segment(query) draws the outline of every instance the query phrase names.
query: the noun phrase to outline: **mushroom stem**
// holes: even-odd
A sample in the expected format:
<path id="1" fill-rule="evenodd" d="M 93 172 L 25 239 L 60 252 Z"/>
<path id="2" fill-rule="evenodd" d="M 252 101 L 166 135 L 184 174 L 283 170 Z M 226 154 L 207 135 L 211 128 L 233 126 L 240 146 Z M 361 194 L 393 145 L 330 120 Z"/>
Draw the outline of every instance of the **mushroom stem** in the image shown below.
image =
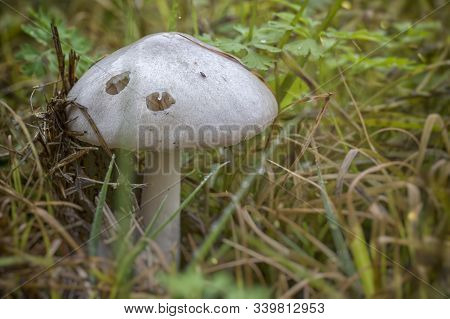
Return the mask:
<path id="1" fill-rule="evenodd" d="M 158 217 L 154 223 L 153 229 L 157 229 L 162 224 L 180 207 L 180 151 L 169 151 L 167 152 L 149 152 L 147 157 L 151 160 L 146 163 L 149 172 L 144 175 L 144 183 L 148 186 L 142 191 L 141 204 L 141 212 L 145 226 L 152 222 L 164 200 L 164 206 L 162 207 Z M 179 213 L 173 220 L 164 227 L 155 240 L 168 262 L 176 261 L 177 265 L 179 258 L 180 234 L 180 218 Z"/>

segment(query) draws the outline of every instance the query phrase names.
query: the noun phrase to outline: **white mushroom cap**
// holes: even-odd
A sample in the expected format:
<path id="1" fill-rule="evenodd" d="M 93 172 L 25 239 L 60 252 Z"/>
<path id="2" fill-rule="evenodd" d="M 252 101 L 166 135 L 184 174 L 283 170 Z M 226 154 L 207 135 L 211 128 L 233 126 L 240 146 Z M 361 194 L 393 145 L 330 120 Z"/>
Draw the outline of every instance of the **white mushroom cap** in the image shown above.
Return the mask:
<path id="1" fill-rule="evenodd" d="M 208 147 L 233 145 L 260 132 L 273 121 L 277 113 L 277 103 L 272 93 L 264 82 L 247 69 L 236 59 L 190 36 L 179 33 L 160 33 L 145 37 L 136 42 L 113 53 L 95 64 L 81 77 L 68 94 L 68 98 L 86 107 L 89 114 L 110 148 L 169 150 L 177 148 Z M 86 132 L 79 140 L 98 145 L 98 137 L 89 123 L 77 107 L 71 106 L 68 110 L 69 126 L 70 130 Z"/>

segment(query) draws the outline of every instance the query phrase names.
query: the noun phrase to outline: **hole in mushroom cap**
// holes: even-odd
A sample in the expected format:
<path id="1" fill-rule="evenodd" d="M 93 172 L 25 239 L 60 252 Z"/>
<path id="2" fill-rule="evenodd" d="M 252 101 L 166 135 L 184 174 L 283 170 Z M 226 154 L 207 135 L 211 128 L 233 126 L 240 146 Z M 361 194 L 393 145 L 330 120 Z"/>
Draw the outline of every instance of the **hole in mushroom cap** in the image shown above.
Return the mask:
<path id="1" fill-rule="evenodd" d="M 115 95 L 121 92 L 128 84 L 130 80 L 129 76 L 131 72 L 127 71 L 120 74 L 114 76 L 106 83 L 106 87 L 105 89 L 107 93 L 111 95 Z"/>
<path id="2" fill-rule="evenodd" d="M 147 107 L 149 110 L 156 111 L 160 111 L 164 110 L 168 108 L 176 102 L 174 98 L 167 92 L 163 91 L 165 92 L 159 93 L 161 92 L 156 92 L 152 93 L 146 97 L 146 101 Z"/>

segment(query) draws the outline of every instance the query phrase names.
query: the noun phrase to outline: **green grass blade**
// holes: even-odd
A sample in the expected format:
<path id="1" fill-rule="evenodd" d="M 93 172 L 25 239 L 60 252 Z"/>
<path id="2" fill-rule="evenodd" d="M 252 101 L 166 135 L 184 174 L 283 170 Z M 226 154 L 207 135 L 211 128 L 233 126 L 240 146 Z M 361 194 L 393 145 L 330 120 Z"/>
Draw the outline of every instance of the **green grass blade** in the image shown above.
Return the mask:
<path id="1" fill-rule="evenodd" d="M 191 16 L 193 28 L 194 35 L 197 36 L 199 35 L 198 18 L 196 7 L 195 0 L 191 0 Z"/>
<path id="2" fill-rule="evenodd" d="M 220 217 L 213 226 L 211 232 L 205 239 L 203 243 L 194 256 L 188 269 L 191 270 L 205 258 L 210 249 L 224 229 L 236 209 L 236 205 L 248 192 L 253 183 L 256 181 L 257 177 L 264 173 L 264 166 L 266 161 L 273 153 L 277 146 L 281 144 L 282 140 L 300 120 L 299 115 L 292 120 L 286 123 L 283 129 L 273 142 L 271 140 L 270 146 L 262 153 L 260 161 L 257 166 L 258 167 L 254 173 L 249 175 L 242 181 L 240 189 L 233 196 L 234 200 L 225 207 Z"/>
<path id="3" fill-rule="evenodd" d="M 153 218 L 147 226 L 142 237 L 138 241 L 136 245 L 132 248 L 130 252 L 126 254 L 122 258 L 118 260 L 118 264 L 115 283 L 111 290 L 110 297 L 115 298 L 119 290 L 123 290 L 122 288 L 127 285 L 123 285 L 124 280 L 130 272 L 130 271 L 135 260 L 139 255 L 146 247 L 148 243 L 148 239 L 151 239 L 150 234 L 154 224 L 159 217 L 163 207 L 167 199 L 167 195 L 162 201 L 158 209 Z"/>
<path id="4" fill-rule="evenodd" d="M 105 203 L 108 186 L 111 177 L 114 161 L 116 156 L 113 154 L 101 189 L 99 196 L 99 200 L 96 209 L 91 229 L 88 246 L 88 252 L 90 256 L 97 256 L 98 245 L 100 238 L 102 218 L 104 205 Z"/>
<path id="5" fill-rule="evenodd" d="M 341 263 L 342 268 L 347 275 L 350 276 L 354 275 L 356 271 L 349 251 L 346 244 L 344 237 L 339 227 L 339 223 L 335 212 L 334 207 L 327 193 L 321 172 L 320 165 L 317 164 L 317 169 L 319 181 L 319 184 L 321 188 L 321 197 L 324 207 L 327 219 L 332 235 L 335 246 L 337 250 L 337 254 L 339 259 Z"/>
<path id="6" fill-rule="evenodd" d="M 164 199 L 159 207 L 157 212 L 151 223 L 147 226 L 143 236 L 139 240 L 132 250 L 119 261 L 119 265 L 116 277 L 115 292 L 119 291 L 132 267 L 132 265 L 137 257 L 146 248 L 149 239 L 155 239 L 157 236 L 164 228 L 168 224 L 193 200 L 199 191 L 203 188 L 207 181 L 219 171 L 223 167 L 229 163 L 227 162 L 215 167 L 189 195 L 181 204 L 178 209 L 171 214 L 157 229 L 153 230 L 153 221 L 157 219 L 167 198 Z"/>
<path id="7" fill-rule="evenodd" d="M 187 206 L 210 178 L 216 174 L 221 168 L 228 164 L 228 162 L 224 162 L 226 163 L 221 164 L 213 169 L 202 181 L 196 188 L 183 202 L 177 210 L 171 214 L 172 215 L 154 231 L 151 235 L 152 238 L 156 238 L 157 236 L 167 224 L 169 224 L 181 211 L 183 209 Z"/>
<path id="8" fill-rule="evenodd" d="M 374 296 L 375 292 L 374 273 L 369 253 L 367 247 L 367 245 L 364 239 L 364 235 L 361 226 L 355 223 L 351 229 L 353 238 L 351 241 L 350 246 L 358 272 L 360 276 L 365 295 L 368 299 Z"/>

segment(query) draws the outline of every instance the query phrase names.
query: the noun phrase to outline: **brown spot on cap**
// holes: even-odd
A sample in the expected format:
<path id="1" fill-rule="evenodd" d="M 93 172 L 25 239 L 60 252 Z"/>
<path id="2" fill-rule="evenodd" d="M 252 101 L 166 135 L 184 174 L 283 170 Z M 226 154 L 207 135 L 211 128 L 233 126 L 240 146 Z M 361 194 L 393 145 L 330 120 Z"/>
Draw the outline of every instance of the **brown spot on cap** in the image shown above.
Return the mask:
<path id="1" fill-rule="evenodd" d="M 161 92 L 156 92 L 152 93 L 146 97 L 146 103 L 149 110 L 156 111 L 160 111 L 164 110 L 168 108 L 176 102 L 174 98 L 167 92 L 163 91 L 165 92 L 159 93 Z"/>
<path id="2" fill-rule="evenodd" d="M 131 72 L 127 71 L 120 74 L 114 76 L 109 80 L 108 81 L 105 88 L 106 92 L 111 95 L 115 95 L 121 92 L 128 84 L 130 80 L 129 73 Z"/>

